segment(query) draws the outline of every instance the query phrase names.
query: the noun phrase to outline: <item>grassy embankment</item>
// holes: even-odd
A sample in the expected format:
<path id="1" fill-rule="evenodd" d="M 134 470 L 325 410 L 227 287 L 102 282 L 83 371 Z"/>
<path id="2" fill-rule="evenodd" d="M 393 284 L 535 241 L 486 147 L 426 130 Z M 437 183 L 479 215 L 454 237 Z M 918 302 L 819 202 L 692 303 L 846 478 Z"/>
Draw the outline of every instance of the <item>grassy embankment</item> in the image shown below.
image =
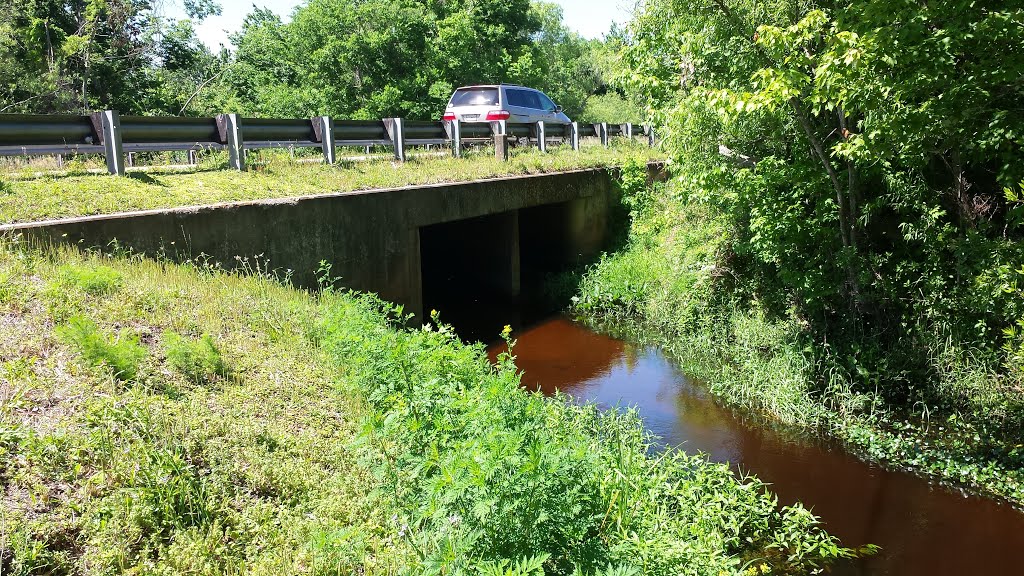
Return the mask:
<path id="1" fill-rule="evenodd" d="M 576 152 L 564 146 L 552 147 L 547 155 L 530 148 L 513 148 L 509 162 L 500 162 L 484 150 L 473 151 L 460 159 L 445 156 L 413 158 L 401 165 L 388 160 L 341 162 L 332 166 L 315 163 L 297 163 L 284 152 L 261 151 L 250 158 L 248 171 L 241 173 L 225 169 L 222 154 L 215 154 L 197 168 L 190 170 L 154 170 L 131 173 L 125 178 L 71 171 L 60 175 L 42 175 L 30 169 L 0 177 L 0 224 L 137 210 L 175 207 L 413 185 L 451 182 L 510 175 L 531 174 L 617 165 L 626 157 L 639 154 L 656 160 L 660 153 L 638 141 L 628 142 L 618 139 L 610 149 L 588 144 Z"/>
<path id="2" fill-rule="evenodd" d="M 920 397 L 926 400 L 906 401 L 849 377 L 827 344 L 815 340 L 806 322 L 791 311 L 788 317 L 771 316 L 760 310 L 756 301 L 736 294 L 732 288 L 743 281 L 736 277 L 728 222 L 697 202 L 687 203 L 673 184 L 655 189 L 646 186 L 640 174 L 630 180 L 626 169 L 625 200 L 634 214 L 626 248 L 606 256 L 583 275 L 575 308 L 600 326 L 613 325 L 624 337 L 656 342 L 677 358 L 685 372 L 707 383 L 711 392 L 723 401 L 766 417 L 769 421 L 807 431 L 835 435 L 863 458 L 904 469 L 1024 505 L 1024 450 L 1014 437 L 1024 412 L 1020 399 L 1020 386 L 1013 374 L 999 373 L 991 363 L 948 342 L 935 342 L 930 354 L 934 377 L 920 389 L 906 389 L 904 397 Z"/>
<path id="3" fill-rule="evenodd" d="M 464 346 L 447 328 L 404 329 L 392 310 L 372 298 L 328 289 L 315 294 L 284 287 L 272 279 L 128 257 L 85 255 L 66 248 L 40 251 L 7 240 L 0 244 L 0 558 L 2 574 L 60 573 L 431 574 L 690 574 L 757 573 L 805 573 L 843 552 L 802 507 L 778 509 L 763 483 L 735 477 L 728 467 L 677 452 L 648 458 L 647 443 L 635 418 L 545 398 L 521 390 L 510 358 L 492 368 L 480 346 Z"/>

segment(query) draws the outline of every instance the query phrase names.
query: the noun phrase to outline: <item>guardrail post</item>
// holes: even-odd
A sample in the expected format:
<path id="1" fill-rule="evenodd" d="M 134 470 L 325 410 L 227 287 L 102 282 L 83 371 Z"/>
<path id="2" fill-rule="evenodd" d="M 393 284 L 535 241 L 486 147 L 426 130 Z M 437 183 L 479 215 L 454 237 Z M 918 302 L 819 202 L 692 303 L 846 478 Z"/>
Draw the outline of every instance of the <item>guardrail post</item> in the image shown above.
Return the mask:
<path id="1" fill-rule="evenodd" d="M 197 154 L 195 150 L 188 150 L 188 163 L 191 165 L 196 165 L 197 163 Z"/>
<path id="2" fill-rule="evenodd" d="M 490 126 L 494 141 L 495 147 L 495 155 L 498 160 L 505 161 L 509 160 L 509 152 L 508 141 L 506 133 L 506 121 L 491 121 Z"/>
<path id="3" fill-rule="evenodd" d="M 579 134 L 578 123 L 573 121 L 570 125 L 570 141 L 572 149 L 578 151 L 580 148 Z"/>
<path id="4" fill-rule="evenodd" d="M 400 118 L 390 118 L 385 120 L 385 124 L 391 138 L 393 146 L 395 159 L 400 162 L 406 161 L 405 138 L 405 128 L 404 119 Z"/>
<path id="5" fill-rule="evenodd" d="M 92 121 L 94 129 L 99 137 L 104 148 L 104 153 L 108 171 L 111 175 L 124 175 L 125 171 L 123 145 L 121 137 L 119 113 L 112 109 L 92 114 Z"/>
<path id="6" fill-rule="evenodd" d="M 633 136 L 632 123 L 626 123 L 621 125 L 620 126 L 622 131 L 626 138 L 631 141 Z"/>
<path id="7" fill-rule="evenodd" d="M 320 141 L 326 165 L 334 164 L 336 160 L 336 152 L 333 120 L 328 116 L 318 116 L 313 119 L 314 133 Z"/>
<path id="8" fill-rule="evenodd" d="M 219 114 L 217 117 L 217 124 L 220 135 L 221 142 L 225 144 L 229 154 L 229 167 L 240 171 L 245 170 L 245 152 L 240 117 L 234 113 L 228 114 Z"/>
<path id="9" fill-rule="evenodd" d="M 496 159 L 503 161 L 508 161 L 509 157 L 509 152 L 508 139 L 504 133 L 494 134 L 495 154 Z"/>
<path id="10" fill-rule="evenodd" d="M 537 145 L 538 149 L 541 153 L 545 153 L 547 151 L 546 144 L 546 136 L 545 125 L 544 121 L 539 121 L 536 123 L 536 127 Z"/>
<path id="11" fill-rule="evenodd" d="M 599 129 L 599 135 L 601 142 L 602 146 L 609 147 L 608 123 L 601 123 L 598 125 Z"/>
<path id="12" fill-rule="evenodd" d="M 461 122 L 457 119 L 449 121 L 450 134 L 452 145 L 452 152 L 454 157 L 458 158 L 462 156 L 461 129 Z"/>
<path id="13" fill-rule="evenodd" d="M 648 144 L 651 148 L 655 146 L 655 131 L 653 125 L 646 125 L 645 130 L 647 134 Z"/>

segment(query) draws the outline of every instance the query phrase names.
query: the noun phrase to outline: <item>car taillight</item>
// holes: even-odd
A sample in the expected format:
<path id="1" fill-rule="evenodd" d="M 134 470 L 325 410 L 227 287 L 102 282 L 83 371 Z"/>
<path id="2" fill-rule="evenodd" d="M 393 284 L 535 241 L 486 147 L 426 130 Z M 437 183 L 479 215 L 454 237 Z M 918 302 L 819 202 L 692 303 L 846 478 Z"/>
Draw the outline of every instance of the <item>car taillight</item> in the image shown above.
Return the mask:
<path id="1" fill-rule="evenodd" d="M 510 112 L 506 110 L 492 110 L 487 113 L 486 118 L 487 121 L 495 121 L 506 120 L 510 118 Z"/>
<path id="2" fill-rule="evenodd" d="M 456 120 L 456 115 L 453 113 L 445 113 L 442 118 L 443 121 L 452 121 Z"/>

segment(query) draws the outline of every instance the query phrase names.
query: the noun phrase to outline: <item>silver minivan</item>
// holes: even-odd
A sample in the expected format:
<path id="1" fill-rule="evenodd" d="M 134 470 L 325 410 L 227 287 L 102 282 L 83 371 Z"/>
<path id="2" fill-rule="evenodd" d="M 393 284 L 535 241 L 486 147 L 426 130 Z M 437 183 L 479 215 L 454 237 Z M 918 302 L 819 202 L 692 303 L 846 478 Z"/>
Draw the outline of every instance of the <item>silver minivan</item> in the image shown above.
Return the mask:
<path id="1" fill-rule="evenodd" d="M 458 120 L 462 122 L 490 122 L 494 121 L 531 122 L 570 123 L 571 121 L 553 101 L 544 93 L 534 89 L 517 85 L 502 84 L 459 87 L 447 104 L 443 118 L 446 121 Z"/>

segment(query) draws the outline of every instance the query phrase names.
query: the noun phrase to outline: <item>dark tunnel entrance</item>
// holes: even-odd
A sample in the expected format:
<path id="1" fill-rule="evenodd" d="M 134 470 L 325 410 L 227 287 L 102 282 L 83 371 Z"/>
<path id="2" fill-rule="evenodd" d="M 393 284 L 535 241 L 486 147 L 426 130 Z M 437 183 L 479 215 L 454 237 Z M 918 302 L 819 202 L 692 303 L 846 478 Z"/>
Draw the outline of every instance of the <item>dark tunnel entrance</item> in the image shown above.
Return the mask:
<path id="1" fill-rule="evenodd" d="M 547 314 L 568 304 L 553 297 L 550 284 L 551 277 L 580 263 L 583 256 L 575 250 L 572 240 L 572 229 L 570 225 L 572 214 L 572 203 L 567 202 L 521 209 L 519 213 L 521 283 L 524 301 L 534 303 L 538 313 Z"/>
<path id="2" fill-rule="evenodd" d="M 505 324 L 516 328 L 536 322 L 566 303 L 553 301 L 546 293 L 545 284 L 550 277 L 578 263 L 581 255 L 574 250 L 571 238 L 571 202 L 530 208 L 423 227 L 419 229 L 424 321 L 433 309 L 440 312 L 442 321 L 453 326 L 464 340 L 495 341 Z"/>

